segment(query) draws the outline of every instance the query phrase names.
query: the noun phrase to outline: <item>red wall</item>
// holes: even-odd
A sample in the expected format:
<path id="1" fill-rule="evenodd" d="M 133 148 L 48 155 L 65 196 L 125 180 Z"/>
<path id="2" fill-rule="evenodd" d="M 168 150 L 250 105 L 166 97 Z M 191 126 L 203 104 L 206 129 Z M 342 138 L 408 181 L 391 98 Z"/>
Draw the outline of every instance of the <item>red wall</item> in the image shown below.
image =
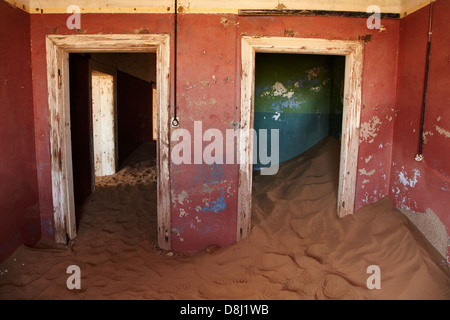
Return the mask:
<path id="1" fill-rule="evenodd" d="M 37 242 L 40 237 L 39 204 L 36 175 L 32 99 L 31 71 L 30 32 L 30 23 L 28 14 L 5 3 L 0 1 L 0 106 L 0 237 L 0 262 L 6 258 L 21 244 L 31 245 Z"/>
<path id="2" fill-rule="evenodd" d="M 235 115 L 239 119 L 239 113 L 234 114 L 234 107 L 239 106 L 240 92 L 240 35 L 273 36 L 283 36 L 287 30 L 299 37 L 354 40 L 368 33 L 372 34 L 372 41 L 365 46 L 365 56 L 362 101 L 364 105 L 360 122 L 367 122 L 376 116 L 381 119 L 381 123 L 377 128 L 377 135 L 372 142 L 365 141 L 361 142 L 359 168 L 377 172 L 370 176 L 358 176 L 356 202 L 356 209 L 380 199 L 388 194 L 395 95 L 399 24 L 399 20 L 383 20 L 384 32 L 367 30 L 365 19 L 325 17 L 240 17 L 233 15 L 189 15 L 181 16 L 179 23 L 179 48 L 178 101 L 181 126 L 193 132 L 193 120 L 203 120 L 203 130 L 213 127 L 223 131 L 229 127 Z M 233 242 L 235 238 L 237 188 L 238 170 L 237 166 L 227 165 L 213 167 L 194 165 L 188 166 L 172 166 L 172 186 L 174 190 L 172 222 L 172 228 L 177 230 L 173 238 L 173 244 L 175 248 L 186 251 L 202 248 L 210 244 L 228 244 Z M 372 156 L 369 163 L 364 160 Z M 183 191 L 187 193 L 177 198 Z"/>
<path id="3" fill-rule="evenodd" d="M 244 34 L 249 35 L 284 36 L 286 31 L 299 37 L 353 40 L 370 33 L 372 38 L 365 48 L 361 123 L 374 124 L 376 137 L 361 141 L 359 169 L 364 173 L 374 171 L 371 175 L 360 174 L 357 180 L 356 209 L 388 195 L 394 114 L 399 26 L 399 20 L 382 20 L 384 30 L 367 30 L 366 19 L 329 17 L 239 17 L 235 15 L 191 14 L 179 15 L 177 95 L 180 121 L 180 127 L 191 131 L 193 137 L 193 121 L 203 121 L 203 132 L 209 128 L 218 128 L 224 132 L 234 119 L 239 119 L 240 69 L 240 37 Z M 171 165 L 173 250 L 190 252 L 200 250 L 211 244 L 224 246 L 233 243 L 236 237 L 236 225 L 238 170 L 237 165 Z M 39 173 L 40 208 L 42 213 L 42 230 L 44 235 L 51 238 L 53 234 L 52 221 L 51 183 L 45 49 L 45 35 L 50 33 L 70 34 L 75 32 L 66 28 L 67 15 L 31 15 L 34 105 L 35 111 L 37 165 Z M 103 33 L 134 33 L 146 29 L 150 33 L 173 33 L 173 14 L 84 14 L 81 18 L 82 33 L 90 34 Z"/>
<path id="4" fill-rule="evenodd" d="M 450 114 L 448 110 L 450 103 L 449 87 L 450 83 L 450 59 L 449 55 L 450 49 L 449 35 L 450 25 L 448 17 L 450 13 L 450 1 L 438 0 L 434 5 L 432 23 L 433 27 L 426 112 L 424 131 L 426 138 L 426 142 L 423 147 L 424 160 L 420 162 L 413 160 L 418 151 L 425 71 L 430 5 L 408 16 L 401 21 L 399 66 L 397 90 L 397 106 L 395 124 L 390 195 L 395 205 L 399 208 L 403 208 L 417 212 L 424 212 L 428 208 L 434 211 L 446 227 L 448 234 L 450 230 L 450 151 L 449 138 L 442 130 L 450 131 Z"/>

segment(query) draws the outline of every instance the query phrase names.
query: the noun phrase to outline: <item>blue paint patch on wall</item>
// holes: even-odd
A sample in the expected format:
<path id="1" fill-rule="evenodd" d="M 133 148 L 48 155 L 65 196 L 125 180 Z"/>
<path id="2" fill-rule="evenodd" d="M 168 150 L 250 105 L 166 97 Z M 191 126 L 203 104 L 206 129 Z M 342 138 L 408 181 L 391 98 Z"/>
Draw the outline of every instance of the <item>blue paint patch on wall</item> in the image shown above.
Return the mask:
<path id="1" fill-rule="evenodd" d="M 196 166 L 196 174 L 194 180 L 195 183 L 204 183 L 210 185 L 219 183 L 223 181 L 223 165 L 217 164 L 218 163 L 214 163 L 212 164 L 207 166 L 203 165 L 199 166 Z"/>
<path id="2" fill-rule="evenodd" d="M 218 163 L 212 163 L 214 164 L 210 165 L 211 171 L 212 171 L 210 176 L 211 180 L 208 184 L 214 184 L 223 181 L 223 170 L 222 165 L 216 164 Z"/>
<path id="3" fill-rule="evenodd" d="M 216 213 L 217 213 L 226 209 L 225 196 L 225 190 L 222 190 L 221 193 L 221 197 L 220 197 L 213 201 L 211 201 L 209 206 L 202 208 L 201 212 L 202 211 L 205 212 L 210 211 Z"/>

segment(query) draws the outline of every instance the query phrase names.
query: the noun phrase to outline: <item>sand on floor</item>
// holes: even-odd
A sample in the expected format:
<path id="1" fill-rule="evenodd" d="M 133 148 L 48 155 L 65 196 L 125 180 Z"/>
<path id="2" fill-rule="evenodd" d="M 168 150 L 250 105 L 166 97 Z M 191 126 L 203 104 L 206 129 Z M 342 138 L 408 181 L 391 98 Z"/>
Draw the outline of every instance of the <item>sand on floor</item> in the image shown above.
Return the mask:
<path id="1" fill-rule="evenodd" d="M 450 274 L 447 264 L 429 245 L 405 216 L 393 207 L 389 198 L 385 198 L 360 210 L 356 214 L 339 219 L 336 214 L 336 206 L 339 163 L 339 142 L 332 138 L 326 138 L 302 155 L 281 165 L 276 176 L 255 176 L 253 186 L 252 230 L 248 237 L 234 245 L 216 250 L 207 250 L 193 255 L 169 254 L 156 248 L 156 172 L 154 161 L 141 159 L 147 150 L 141 148 L 118 173 L 98 180 L 96 190 L 83 205 L 78 237 L 65 248 L 50 248 L 44 244 L 33 247 L 20 246 L 7 260 L 0 264 L 0 299 L 265 299 L 450 299 Z M 69 290 L 65 284 L 69 276 L 66 272 L 69 265 L 78 265 L 81 271 L 81 290 Z M 381 288 L 369 290 L 367 286 L 368 278 L 374 275 L 367 270 L 372 264 L 379 267 Z"/>

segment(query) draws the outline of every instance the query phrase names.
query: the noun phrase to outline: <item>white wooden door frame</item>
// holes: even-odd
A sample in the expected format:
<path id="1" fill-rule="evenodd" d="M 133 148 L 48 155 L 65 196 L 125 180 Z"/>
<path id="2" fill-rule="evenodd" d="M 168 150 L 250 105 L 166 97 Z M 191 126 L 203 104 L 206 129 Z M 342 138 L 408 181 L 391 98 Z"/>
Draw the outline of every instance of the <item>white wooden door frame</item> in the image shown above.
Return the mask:
<path id="1" fill-rule="evenodd" d="M 245 237 L 250 233 L 251 225 L 252 171 L 253 143 L 254 86 L 255 78 L 255 52 L 336 55 L 345 56 L 345 74 L 344 97 L 340 165 L 340 172 L 337 207 L 337 214 L 341 218 L 354 212 L 359 142 L 359 138 L 363 61 L 364 41 L 327 40 L 323 39 L 273 37 L 242 36 L 241 43 L 241 112 L 239 151 L 239 177 L 238 198 L 237 241 Z"/>
<path id="2" fill-rule="evenodd" d="M 170 184 L 169 119 L 170 95 L 170 35 L 164 34 L 132 35 L 123 35 L 113 34 L 111 35 L 48 35 L 46 40 L 47 73 L 50 132 L 52 189 L 54 215 L 55 241 L 59 243 L 66 243 L 67 237 L 72 240 L 76 235 L 75 207 L 74 203 L 70 123 L 69 55 L 72 52 L 86 53 L 99 52 L 156 52 L 157 62 L 157 79 L 158 87 L 157 94 L 158 128 L 157 151 L 157 175 L 158 191 L 157 195 L 158 233 L 158 244 L 161 249 L 171 250 Z"/>

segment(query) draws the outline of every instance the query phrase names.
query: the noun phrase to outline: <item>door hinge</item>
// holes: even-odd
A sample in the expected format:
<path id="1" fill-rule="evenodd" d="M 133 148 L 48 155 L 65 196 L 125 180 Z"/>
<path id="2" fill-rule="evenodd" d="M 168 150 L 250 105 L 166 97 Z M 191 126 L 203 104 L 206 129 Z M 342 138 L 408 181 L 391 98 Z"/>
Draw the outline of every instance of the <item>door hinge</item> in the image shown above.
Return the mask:
<path id="1" fill-rule="evenodd" d="M 61 73 L 59 68 L 58 71 L 58 87 L 60 90 L 62 82 L 61 79 Z"/>

